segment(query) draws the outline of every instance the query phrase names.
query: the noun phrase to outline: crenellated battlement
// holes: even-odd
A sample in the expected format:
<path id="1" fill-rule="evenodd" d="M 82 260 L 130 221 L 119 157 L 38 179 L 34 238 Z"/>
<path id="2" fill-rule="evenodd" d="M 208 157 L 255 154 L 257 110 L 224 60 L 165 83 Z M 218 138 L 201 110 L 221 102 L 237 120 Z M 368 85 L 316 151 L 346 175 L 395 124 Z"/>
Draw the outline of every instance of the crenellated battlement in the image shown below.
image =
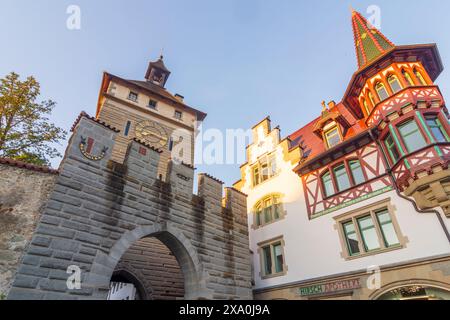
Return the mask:
<path id="1" fill-rule="evenodd" d="M 24 257 L 24 261 L 34 261 L 32 266 L 20 267 L 8 299 L 25 299 L 31 297 L 38 299 L 102 299 L 106 297 L 112 273 L 125 251 L 141 238 L 155 236 L 169 247 L 179 262 L 184 274 L 186 297 L 212 299 L 251 299 L 251 272 L 246 211 L 246 196 L 235 189 L 225 187 L 225 195 L 223 199 L 223 182 L 206 174 L 198 174 L 198 196 L 193 194 L 195 167 L 169 160 L 167 174 L 164 179 L 157 174 L 161 151 L 138 140 L 130 140 L 123 163 L 113 161 L 111 154 L 119 131 L 86 115 L 81 114 L 74 126 L 73 131 L 52 192 Z M 79 266 L 83 272 L 81 290 L 66 288 L 66 278 L 70 275 L 55 277 L 56 269 L 62 271 L 73 265 Z"/>

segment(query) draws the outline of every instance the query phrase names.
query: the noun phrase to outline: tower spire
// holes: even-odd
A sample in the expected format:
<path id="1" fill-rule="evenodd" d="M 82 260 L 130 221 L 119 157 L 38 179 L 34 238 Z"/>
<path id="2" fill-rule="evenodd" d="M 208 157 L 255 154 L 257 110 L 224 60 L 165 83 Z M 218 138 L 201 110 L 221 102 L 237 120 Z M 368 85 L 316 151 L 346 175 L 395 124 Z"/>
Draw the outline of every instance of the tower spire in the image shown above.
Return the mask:
<path id="1" fill-rule="evenodd" d="M 367 65 L 382 55 L 395 47 L 395 45 L 377 29 L 370 24 L 359 12 L 355 11 L 351 8 L 352 12 L 352 25 L 353 29 L 356 53 L 358 61 L 358 67 L 361 68 Z"/>

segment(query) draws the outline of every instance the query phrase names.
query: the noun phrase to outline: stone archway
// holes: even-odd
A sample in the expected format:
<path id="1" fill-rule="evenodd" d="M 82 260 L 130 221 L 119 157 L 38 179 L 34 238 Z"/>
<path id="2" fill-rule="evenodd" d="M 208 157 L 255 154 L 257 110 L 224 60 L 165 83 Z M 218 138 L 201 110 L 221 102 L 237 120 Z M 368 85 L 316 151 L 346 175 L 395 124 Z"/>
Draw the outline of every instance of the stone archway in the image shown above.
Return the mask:
<path id="1" fill-rule="evenodd" d="M 138 227 L 124 234 L 111 249 L 109 254 L 99 253 L 94 260 L 92 268 L 86 280 L 87 285 L 97 288 L 97 292 L 93 293 L 97 299 L 105 299 L 107 294 L 106 288 L 109 288 L 110 280 L 114 273 L 115 269 L 121 258 L 130 247 L 137 241 L 146 237 L 155 237 L 168 247 L 177 260 L 182 271 L 184 280 L 185 299 L 195 299 L 202 298 L 201 293 L 205 288 L 200 288 L 202 273 L 202 265 L 194 249 L 187 238 L 177 229 L 169 224 L 156 224 Z"/>

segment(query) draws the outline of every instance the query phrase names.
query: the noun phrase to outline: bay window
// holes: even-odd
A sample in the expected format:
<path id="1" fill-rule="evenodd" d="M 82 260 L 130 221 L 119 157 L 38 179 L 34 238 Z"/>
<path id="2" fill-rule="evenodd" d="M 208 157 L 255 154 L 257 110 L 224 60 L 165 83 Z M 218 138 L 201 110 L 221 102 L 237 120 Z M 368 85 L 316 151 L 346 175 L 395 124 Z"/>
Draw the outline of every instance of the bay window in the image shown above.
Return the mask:
<path id="1" fill-rule="evenodd" d="M 409 153 L 411 153 L 426 146 L 427 143 L 418 126 L 415 120 L 411 120 L 399 126 L 398 129 L 405 145 Z"/>
<path id="2" fill-rule="evenodd" d="M 427 116 L 426 118 L 426 122 L 431 131 L 432 135 L 433 135 L 437 142 L 450 142 L 450 138 L 445 129 L 440 121 L 437 116 Z"/>
<path id="3" fill-rule="evenodd" d="M 391 135 L 392 134 L 388 134 L 385 139 L 384 142 L 393 163 L 395 163 L 399 160 L 400 156 L 399 152 L 395 143 Z"/>

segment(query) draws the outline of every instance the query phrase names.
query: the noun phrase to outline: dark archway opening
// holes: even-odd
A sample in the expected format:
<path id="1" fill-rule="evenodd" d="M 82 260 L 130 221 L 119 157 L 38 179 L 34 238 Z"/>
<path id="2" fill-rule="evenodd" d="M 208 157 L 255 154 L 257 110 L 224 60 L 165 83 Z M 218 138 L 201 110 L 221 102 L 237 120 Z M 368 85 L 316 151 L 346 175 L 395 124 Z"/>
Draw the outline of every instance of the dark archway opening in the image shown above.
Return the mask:
<path id="1" fill-rule="evenodd" d="M 125 252 L 116 266 L 113 274 L 111 278 L 110 289 L 107 300 L 170 300 L 183 299 L 185 295 L 184 280 L 182 269 L 178 261 L 182 257 L 176 257 L 175 255 L 164 242 L 164 237 L 161 237 L 163 241 L 155 237 L 146 237 L 137 241 Z"/>

